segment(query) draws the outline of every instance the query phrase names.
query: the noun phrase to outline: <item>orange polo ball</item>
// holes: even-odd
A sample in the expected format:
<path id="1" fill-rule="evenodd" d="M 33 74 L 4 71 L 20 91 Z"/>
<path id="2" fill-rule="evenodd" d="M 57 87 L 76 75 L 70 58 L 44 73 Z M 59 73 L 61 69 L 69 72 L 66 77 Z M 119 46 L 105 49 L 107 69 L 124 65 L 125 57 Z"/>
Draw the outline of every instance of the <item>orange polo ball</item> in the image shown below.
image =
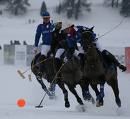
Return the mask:
<path id="1" fill-rule="evenodd" d="M 18 107 L 24 107 L 26 105 L 26 101 L 23 99 L 19 99 L 17 102 Z"/>

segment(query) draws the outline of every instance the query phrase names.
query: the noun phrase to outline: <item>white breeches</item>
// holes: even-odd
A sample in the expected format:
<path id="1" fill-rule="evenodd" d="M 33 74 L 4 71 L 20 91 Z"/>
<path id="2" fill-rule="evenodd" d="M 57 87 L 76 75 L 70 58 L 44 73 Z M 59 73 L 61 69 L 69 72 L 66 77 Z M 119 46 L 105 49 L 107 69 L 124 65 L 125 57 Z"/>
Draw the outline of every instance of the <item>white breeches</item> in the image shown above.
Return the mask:
<path id="1" fill-rule="evenodd" d="M 41 55 L 47 56 L 47 54 L 50 50 L 50 45 L 42 45 L 41 50 Z"/>
<path id="2" fill-rule="evenodd" d="M 65 50 L 63 48 L 59 48 L 56 53 L 55 58 L 59 58 L 59 60 L 62 54 L 63 54 Z"/>
<path id="3" fill-rule="evenodd" d="M 61 49 L 58 49 L 56 53 L 55 58 L 59 58 L 59 60 L 62 54 L 63 54 L 65 50 L 63 48 L 59 48 Z M 75 50 L 74 55 L 74 56 L 78 57 L 79 53 L 81 52 L 77 50 Z"/>

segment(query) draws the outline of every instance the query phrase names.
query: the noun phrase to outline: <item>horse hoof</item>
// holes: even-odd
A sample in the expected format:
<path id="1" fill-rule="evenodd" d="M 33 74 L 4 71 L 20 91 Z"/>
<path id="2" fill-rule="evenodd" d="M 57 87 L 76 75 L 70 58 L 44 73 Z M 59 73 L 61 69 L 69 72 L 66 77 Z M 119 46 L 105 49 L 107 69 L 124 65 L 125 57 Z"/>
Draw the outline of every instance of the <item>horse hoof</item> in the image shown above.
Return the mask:
<path id="1" fill-rule="evenodd" d="M 69 102 L 65 102 L 65 107 L 68 108 L 70 107 L 70 103 Z"/>
<path id="2" fill-rule="evenodd" d="M 54 95 L 50 95 L 49 98 L 51 100 L 55 99 L 56 96 Z"/>
<path id="3" fill-rule="evenodd" d="M 89 101 L 90 102 L 92 98 L 90 97 L 86 97 L 88 96 L 82 98 L 86 101 Z"/>
<path id="4" fill-rule="evenodd" d="M 118 104 L 119 109 L 121 106 L 121 104 Z"/>
<path id="5" fill-rule="evenodd" d="M 121 106 L 121 102 L 118 102 L 117 104 L 120 109 Z"/>
<path id="6" fill-rule="evenodd" d="M 103 106 L 103 102 L 100 102 L 99 105 L 102 106 Z"/>
<path id="7" fill-rule="evenodd" d="M 92 97 L 90 93 L 87 91 L 88 92 L 83 92 L 83 99 L 86 101 L 91 101 Z"/>
<path id="8" fill-rule="evenodd" d="M 103 101 L 97 100 L 96 103 L 96 107 L 104 106 L 103 105 Z"/>
<path id="9" fill-rule="evenodd" d="M 120 99 L 117 99 L 116 102 L 119 108 L 120 106 L 121 108 L 121 103 Z"/>
<path id="10" fill-rule="evenodd" d="M 96 103 L 96 107 L 100 107 L 99 100 L 97 100 Z"/>

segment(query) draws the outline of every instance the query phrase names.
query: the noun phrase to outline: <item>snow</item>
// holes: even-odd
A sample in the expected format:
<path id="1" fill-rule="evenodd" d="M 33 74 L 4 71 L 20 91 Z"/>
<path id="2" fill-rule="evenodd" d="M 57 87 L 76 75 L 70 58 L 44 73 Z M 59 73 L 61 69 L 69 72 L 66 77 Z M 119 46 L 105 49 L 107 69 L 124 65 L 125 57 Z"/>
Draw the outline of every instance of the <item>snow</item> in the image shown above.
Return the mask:
<path id="1" fill-rule="evenodd" d="M 35 79 L 35 78 L 32 74 L 32 81 L 28 81 L 28 74 L 31 74 L 30 69 L 26 74 L 25 72 L 26 79 L 23 79 L 18 75 L 17 70 L 25 71 L 29 67 L 21 66 L 13 66 L 3 65 L 2 56 L 2 51 L 0 51 L 0 73 L 1 77 L 0 90 L 0 119 L 44 119 L 42 118 L 53 119 L 60 118 L 67 119 L 92 119 L 96 118 L 105 119 L 114 119 L 112 118 L 125 119 L 130 118 L 130 96 L 128 92 L 130 85 L 130 74 L 124 73 L 118 70 L 118 78 L 119 84 L 120 96 L 122 103 L 122 108 L 119 110 L 114 100 L 114 96 L 111 88 L 106 84 L 105 91 L 104 106 L 100 108 L 97 108 L 89 102 L 84 102 L 86 107 L 86 112 L 80 112 L 77 110 L 78 104 L 74 96 L 69 92 L 69 98 L 71 106 L 68 110 L 64 106 L 64 101 L 62 92 L 57 85 L 56 92 L 56 96 L 57 96 L 55 100 L 49 100 L 48 95 L 43 102 L 43 109 L 36 109 L 34 105 L 38 105 L 40 101 L 44 94 L 44 92 L 41 87 Z M 103 46 L 119 47 L 123 47 L 130 46 L 130 18 L 124 18 L 120 16 L 118 11 L 109 7 L 105 7 L 101 5 L 103 0 L 91 0 L 93 4 L 91 13 L 83 13 L 84 15 L 77 22 L 73 19 L 70 20 L 72 23 L 89 26 L 95 26 L 95 32 L 100 36 L 107 32 L 113 28 L 117 25 L 123 20 L 122 24 L 114 30 L 108 34 L 101 38 L 99 40 Z M 40 0 L 30 0 L 31 4 L 32 4 L 27 15 L 24 16 L 14 17 L 6 13 L 0 16 L 0 45 L 9 44 L 9 40 L 20 40 L 21 42 L 25 40 L 30 44 L 34 44 L 34 39 L 35 31 L 37 26 L 42 20 L 39 15 L 39 11 L 42 1 Z M 62 15 L 58 16 L 58 15 L 54 13 L 54 6 L 57 5 L 60 0 L 45 0 L 47 3 L 48 9 L 50 12 L 54 21 L 69 21 Z M 24 108 L 20 108 L 15 104 L 19 98 L 24 98 L 26 101 L 26 105 Z M 35 20 L 35 23 L 28 24 L 29 19 Z M 77 85 L 77 90 L 81 97 L 81 89 Z M 92 95 L 95 97 L 95 93 L 91 90 Z M 48 87 L 48 84 L 45 80 L 45 82 Z"/>

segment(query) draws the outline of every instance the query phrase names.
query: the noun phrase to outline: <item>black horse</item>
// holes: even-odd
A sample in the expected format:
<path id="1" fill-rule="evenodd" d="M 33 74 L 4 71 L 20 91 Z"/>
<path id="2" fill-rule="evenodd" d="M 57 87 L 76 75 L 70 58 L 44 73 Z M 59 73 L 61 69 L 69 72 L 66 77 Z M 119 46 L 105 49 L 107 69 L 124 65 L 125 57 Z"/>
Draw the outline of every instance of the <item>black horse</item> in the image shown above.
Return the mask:
<path id="1" fill-rule="evenodd" d="M 107 82 L 107 84 L 111 86 L 115 95 L 115 100 L 118 107 L 121 107 L 121 101 L 119 97 L 118 79 L 117 78 L 117 67 L 113 64 L 108 64 L 104 58 L 103 57 L 99 50 L 97 50 L 97 48 L 95 44 L 94 45 L 92 38 L 93 40 L 93 32 L 91 31 L 84 31 L 82 35 L 83 44 L 83 48 L 85 52 L 85 56 L 84 71 L 84 78 L 87 82 L 91 84 L 93 89 L 95 90 L 97 98 L 97 106 L 102 106 L 103 104 L 104 91 L 101 87 L 102 90 L 99 91 L 97 87 L 97 84 L 104 85 L 105 82 Z"/>
<path id="2" fill-rule="evenodd" d="M 65 107 L 68 107 L 66 108 L 70 107 L 70 105 L 68 99 L 68 92 L 65 88 L 64 83 L 60 78 L 56 77 L 56 73 L 54 67 L 54 58 L 52 57 L 50 57 L 44 60 L 39 61 L 39 57 L 41 56 L 41 53 L 38 53 L 34 58 L 32 61 L 31 65 L 31 69 L 34 74 L 36 77 L 37 81 L 41 84 L 42 88 L 47 94 L 50 97 L 54 96 L 52 95 L 54 91 L 54 88 L 55 84 L 59 84 L 58 85 L 61 89 L 63 91 L 65 103 Z M 41 79 L 46 79 L 50 84 L 50 89 L 49 91 L 43 82 L 43 80 Z M 38 75 L 39 71 L 39 65 L 42 65 L 42 75 L 40 76 Z"/>
<path id="3" fill-rule="evenodd" d="M 83 78 L 83 74 L 81 70 L 81 67 L 80 62 L 78 58 L 74 56 L 72 56 L 72 58 L 67 61 L 67 62 L 63 64 L 63 66 L 61 70 L 61 74 L 63 79 L 62 79 L 66 85 L 67 85 L 69 89 L 72 93 L 76 97 L 77 101 L 82 108 L 80 108 L 84 110 L 82 111 L 85 111 L 84 104 L 82 100 L 79 96 L 75 88 L 76 88 L 76 85 L 80 85 L 82 91 L 82 95 L 84 100 L 89 100 L 89 102 L 91 98 L 92 100 L 91 99 L 92 103 L 95 103 L 95 100 L 94 99 L 89 92 L 88 85 L 87 87 L 86 82 Z"/>

